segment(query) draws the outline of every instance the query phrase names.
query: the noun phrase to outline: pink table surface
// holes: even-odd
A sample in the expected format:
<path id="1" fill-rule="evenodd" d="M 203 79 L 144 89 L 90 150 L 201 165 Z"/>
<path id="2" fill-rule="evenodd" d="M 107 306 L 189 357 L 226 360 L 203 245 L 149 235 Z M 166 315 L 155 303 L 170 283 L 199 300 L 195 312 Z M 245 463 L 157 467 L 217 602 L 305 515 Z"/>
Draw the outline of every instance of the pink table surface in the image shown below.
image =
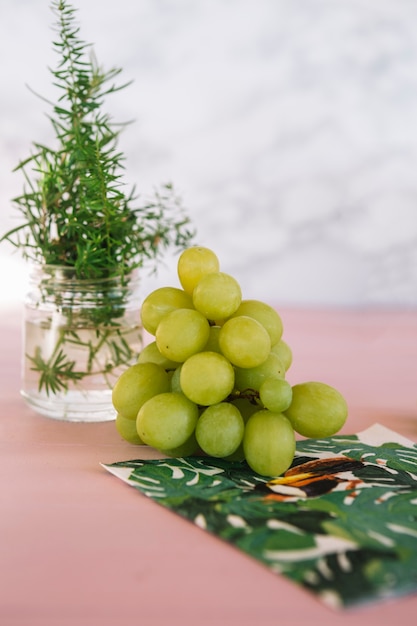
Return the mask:
<path id="1" fill-rule="evenodd" d="M 20 360 L 20 312 L 0 315 L 1 366 L 0 473 L 0 625 L 5 626 L 163 625 L 182 626 L 251 626 L 302 625 L 339 626 L 357 623 L 366 625 L 405 624 L 417 614 L 417 595 L 341 613 L 324 607 L 315 598 L 242 553 L 154 503 L 106 472 L 99 464 L 144 457 L 146 452 L 119 439 L 112 422 L 99 424 L 63 423 L 39 416 L 26 407 L 19 394 Z M 417 438 L 417 311 L 359 311 L 280 310 L 284 323 L 284 337 L 293 348 L 294 362 L 288 376 L 291 383 L 315 379 L 335 385 L 347 398 L 351 413 L 342 432 L 353 433 L 379 422 L 416 442 Z"/>

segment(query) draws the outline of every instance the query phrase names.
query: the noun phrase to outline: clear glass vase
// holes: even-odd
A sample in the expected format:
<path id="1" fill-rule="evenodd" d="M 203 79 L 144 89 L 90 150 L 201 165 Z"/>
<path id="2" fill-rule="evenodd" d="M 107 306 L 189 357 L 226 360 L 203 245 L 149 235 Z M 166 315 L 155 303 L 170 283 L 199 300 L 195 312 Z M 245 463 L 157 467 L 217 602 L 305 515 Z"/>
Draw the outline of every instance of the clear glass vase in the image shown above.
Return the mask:
<path id="1" fill-rule="evenodd" d="M 31 273 L 24 314 L 22 396 L 36 412 L 55 419 L 70 421 L 97 422 L 112 420 L 116 415 L 111 401 L 112 387 L 123 370 L 135 362 L 142 346 L 142 330 L 140 322 L 139 280 L 136 272 L 124 277 L 90 280 L 77 279 L 72 268 L 56 266 L 35 267 Z"/>

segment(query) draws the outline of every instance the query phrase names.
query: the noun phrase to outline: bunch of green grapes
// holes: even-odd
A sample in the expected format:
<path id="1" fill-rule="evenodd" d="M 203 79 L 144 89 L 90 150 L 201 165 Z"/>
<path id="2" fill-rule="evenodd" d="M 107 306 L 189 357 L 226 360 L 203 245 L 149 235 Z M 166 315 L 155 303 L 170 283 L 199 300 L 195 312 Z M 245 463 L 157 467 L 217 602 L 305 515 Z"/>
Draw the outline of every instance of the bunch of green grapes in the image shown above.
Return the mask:
<path id="1" fill-rule="evenodd" d="M 141 308 L 141 320 L 144 328 L 153 338 L 138 356 L 138 362 L 121 374 L 113 389 L 112 398 L 117 415 L 116 427 L 120 435 L 129 442 L 148 445 L 169 456 L 183 456 L 201 454 L 246 462 L 257 473 L 268 476 L 278 476 L 287 470 L 292 463 L 295 451 L 296 433 L 306 437 L 327 437 L 339 431 L 347 418 L 347 405 L 342 395 L 333 387 L 321 382 L 308 382 L 292 385 L 285 379 L 292 362 L 292 349 L 283 339 L 283 324 L 280 316 L 274 308 L 262 301 L 242 298 L 241 287 L 234 277 L 221 271 L 218 257 L 211 249 L 196 246 L 187 249 L 180 255 L 177 268 L 180 287 L 159 287 L 146 297 Z"/>

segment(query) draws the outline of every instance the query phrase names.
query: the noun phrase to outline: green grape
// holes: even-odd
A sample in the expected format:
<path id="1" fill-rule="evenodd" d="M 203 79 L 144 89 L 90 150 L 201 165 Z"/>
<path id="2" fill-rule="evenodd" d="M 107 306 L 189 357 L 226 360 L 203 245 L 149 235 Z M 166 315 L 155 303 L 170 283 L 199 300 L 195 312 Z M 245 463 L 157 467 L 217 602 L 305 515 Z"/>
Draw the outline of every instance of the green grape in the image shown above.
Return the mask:
<path id="1" fill-rule="evenodd" d="M 162 355 L 157 345 L 155 340 L 144 347 L 141 351 L 138 357 L 137 362 L 142 363 L 152 362 L 157 364 L 166 370 L 170 370 L 178 368 L 179 363 L 171 360 Z"/>
<path id="2" fill-rule="evenodd" d="M 259 393 L 260 399 L 264 407 L 274 412 L 280 413 L 286 410 L 290 406 L 292 399 L 292 387 L 286 380 L 278 378 L 266 378 L 261 385 L 259 389 Z"/>
<path id="3" fill-rule="evenodd" d="M 212 351 L 220 353 L 219 340 L 219 334 L 221 327 L 217 325 L 213 325 L 215 326 L 210 326 L 210 331 L 209 338 L 204 348 L 204 351 Z"/>
<path id="4" fill-rule="evenodd" d="M 176 309 L 194 309 L 191 296 L 181 289 L 173 287 L 161 287 L 151 292 L 144 300 L 141 307 L 141 319 L 144 329 L 152 335 L 154 335 L 161 319 L 168 313 Z"/>
<path id="5" fill-rule="evenodd" d="M 246 316 L 238 316 L 227 320 L 221 328 L 219 335 L 219 343 L 222 354 L 234 365 L 241 368 L 251 368 L 256 367 L 265 361 L 269 355 L 271 346 L 268 332 L 265 329 L 257 320 Z"/>
<path id="6" fill-rule="evenodd" d="M 330 436 L 338 432 L 342 427 L 347 419 L 348 409 L 346 401 L 339 391 L 325 383 L 312 381 L 301 383 L 293 386 L 292 391 L 293 392 L 291 405 L 285 410 L 285 414 L 292 424 L 295 431 L 303 436 L 311 438 L 321 438 Z"/>
<path id="7" fill-rule="evenodd" d="M 240 286 L 236 279 L 228 274 L 221 272 L 216 272 L 205 275 L 196 285 L 193 292 L 193 301 L 194 307 L 204 315 L 209 320 L 221 320 L 231 316 L 237 309 L 241 301 L 242 295 Z"/>
<path id="8" fill-rule="evenodd" d="M 267 331 L 270 337 L 271 345 L 272 346 L 280 340 L 283 332 L 283 326 L 281 318 L 275 309 L 269 305 L 259 300 L 242 300 L 237 310 L 233 315 L 233 317 L 242 315 L 258 320 Z"/>
<path id="9" fill-rule="evenodd" d="M 210 331 L 210 327 L 206 318 L 198 311 L 191 309 L 176 309 L 167 314 L 160 322 L 156 331 L 156 343 L 159 350 L 165 357 L 171 360 L 182 363 L 193 354 L 202 350 L 208 341 Z"/>
<path id="10" fill-rule="evenodd" d="M 238 390 L 242 391 L 246 389 L 251 389 L 259 391 L 261 384 L 268 378 L 285 378 L 285 370 L 283 365 L 278 356 L 271 352 L 261 364 L 255 367 L 249 368 L 235 368 L 235 385 Z"/>
<path id="11" fill-rule="evenodd" d="M 232 392 L 234 385 L 234 371 L 232 366 L 228 360 L 221 354 L 214 352 L 201 352 L 192 356 L 183 363 L 180 376 L 180 383 L 183 393 L 192 401 L 199 405 L 206 406 L 221 402 Z"/>
<path id="12" fill-rule="evenodd" d="M 171 378 L 171 391 L 175 392 L 182 393 L 182 391 L 180 383 L 180 379 L 182 364 L 175 369 Z"/>
<path id="13" fill-rule="evenodd" d="M 195 434 L 195 430 L 191 435 L 186 442 L 181 445 L 171 449 L 167 450 L 159 450 L 164 454 L 169 457 L 177 458 L 191 456 L 200 453 L 201 451 L 197 442 Z"/>
<path id="14" fill-rule="evenodd" d="M 253 413 L 257 412 L 261 408 L 259 404 L 255 401 L 251 401 L 251 400 L 245 397 L 238 397 L 230 400 L 231 403 L 237 407 L 243 418 L 245 423 Z"/>
<path id="15" fill-rule="evenodd" d="M 180 282 L 183 288 L 187 293 L 192 294 L 197 283 L 207 274 L 219 271 L 219 262 L 218 258 L 214 252 L 207 248 L 199 246 L 194 246 L 183 251 L 179 258 L 177 266 L 177 271 Z"/>
<path id="16" fill-rule="evenodd" d="M 136 363 L 123 372 L 117 380 L 112 391 L 112 403 L 117 412 L 122 414 L 125 418 L 133 420 L 136 419 L 137 414 L 142 405 L 153 396 L 170 390 L 170 381 L 168 376 L 164 369 L 155 363 Z"/>
<path id="17" fill-rule="evenodd" d="M 182 394 L 171 392 L 156 395 L 143 404 L 138 413 L 136 423 L 137 431 L 141 439 L 150 446 L 159 450 L 171 450 L 183 445 L 191 436 L 195 429 L 198 417 L 198 407 Z"/>
<path id="18" fill-rule="evenodd" d="M 243 418 L 236 406 L 228 402 L 221 402 L 210 406 L 202 412 L 198 420 L 195 433 L 197 441 L 203 452 L 214 457 L 224 457 L 233 454 L 242 442 L 245 427 Z"/>
<path id="19" fill-rule="evenodd" d="M 295 434 L 290 421 L 282 414 L 263 409 L 253 414 L 246 424 L 243 442 L 243 447 L 246 460 L 251 469 L 261 475 L 270 476 L 279 476 L 289 468 L 293 460 L 295 452 Z"/>
<path id="20" fill-rule="evenodd" d="M 136 424 L 136 420 L 127 418 L 118 413 L 116 417 L 115 423 L 116 429 L 122 438 L 130 443 L 138 445 L 144 444 L 144 443 L 137 433 Z"/>
<path id="21" fill-rule="evenodd" d="M 293 356 L 292 351 L 289 345 L 282 339 L 271 347 L 271 351 L 279 357 L 286 371 L 291 367 Z"/>

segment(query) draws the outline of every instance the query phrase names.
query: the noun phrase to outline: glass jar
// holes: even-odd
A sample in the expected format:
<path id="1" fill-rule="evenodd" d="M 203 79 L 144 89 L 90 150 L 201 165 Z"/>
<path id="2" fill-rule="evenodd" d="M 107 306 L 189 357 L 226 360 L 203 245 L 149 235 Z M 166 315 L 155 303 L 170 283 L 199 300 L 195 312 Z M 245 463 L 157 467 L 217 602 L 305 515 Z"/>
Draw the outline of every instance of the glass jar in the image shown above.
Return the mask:
<path id="1" fill-rule="evenodd" d="M 77 279 L 73 268 L 55 266 L 35 267 L 31 273 L 24 313 L 22 396 L 36 412 L 55 419 L 70 421 L 97 422 L 115 419 L 116 414 L 111 401 L 112 387 L 123 370 L 135 362 L 142 346 L 142 331 L 140 320 L 139 282 L 137 271 L 127 276 L 102 279 Z"/>

